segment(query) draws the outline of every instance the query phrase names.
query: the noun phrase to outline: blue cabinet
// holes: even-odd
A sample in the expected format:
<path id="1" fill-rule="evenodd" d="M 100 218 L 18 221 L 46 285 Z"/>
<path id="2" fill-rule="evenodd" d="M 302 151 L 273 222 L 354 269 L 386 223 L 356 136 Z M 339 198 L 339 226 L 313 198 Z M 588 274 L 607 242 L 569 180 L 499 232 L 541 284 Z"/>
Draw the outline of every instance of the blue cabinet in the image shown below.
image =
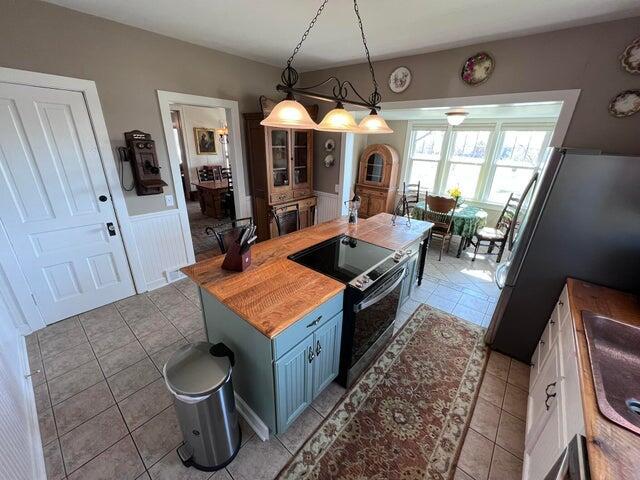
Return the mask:
<path id="1" fill-rule="evenodd" d="M 278 431 L 283 432 L 291 422 L 309 406 L 313 398 L 312 379 L 313 372 L 311 366 L 314 356 L 314 339 L 312 334 L 275 363 L 275 373 Z"/>
<path id="2" fill-rule="evenodd" d="M 312 401 L 338 375 L 342 322 L 342 312 L 329 319 L 275 362 L 275 381 L 277 432 L 284 432 Z"/>

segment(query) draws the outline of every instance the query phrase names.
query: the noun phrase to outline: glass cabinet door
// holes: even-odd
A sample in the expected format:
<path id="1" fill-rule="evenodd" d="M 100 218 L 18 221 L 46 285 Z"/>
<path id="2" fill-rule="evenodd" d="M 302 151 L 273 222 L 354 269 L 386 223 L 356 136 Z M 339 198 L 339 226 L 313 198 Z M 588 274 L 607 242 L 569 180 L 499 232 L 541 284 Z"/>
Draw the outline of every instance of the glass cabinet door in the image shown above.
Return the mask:
<path id="1" fill-rule="evenodd" d="M 270 132 L 271 163 L 273 187 L 279 187 L 288 186 L 290 182 L 289 173 L 289 161 L 288 157 L 289 145 L 288 131 L 284 129 L 275 129 Z"/>
<path id="2" fill-rule="evenodd" d="M 294 188 L 300 188 L 308 186 L 310 179 L 309 150 L 311 147 L 309 140 L 309 132 L 306 130 L 292 130 L 293 154 L 293 174 Z"/>
<path id="3" fill-rule="evenodd" d="M 373 153 L 367 160 L 365 178 L 366 182 L 375 183 L 381 183 L 383 179 L 384 171 L 384 161 L 383 156 L 377 153 Z"/>

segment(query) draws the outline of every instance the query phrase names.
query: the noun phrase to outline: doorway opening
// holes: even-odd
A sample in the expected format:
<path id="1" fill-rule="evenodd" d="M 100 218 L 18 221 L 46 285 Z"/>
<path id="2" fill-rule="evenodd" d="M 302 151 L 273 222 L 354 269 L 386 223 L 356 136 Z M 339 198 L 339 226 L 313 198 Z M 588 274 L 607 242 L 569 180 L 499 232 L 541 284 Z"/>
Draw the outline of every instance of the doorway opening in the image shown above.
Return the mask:
<path id="1" fill-rule="evenodd" d="M 397 182 L 393 187 L 400 215 L 403 193 L 409 202 L 411 218 L 435 221 L 429 216 L 435 214 L 431 207 L 439 201 L 433 197 L 458 198 L 446 236 L 432 236 L 422 286 L 414 288 L 411 301 L 405 303 L 395 323 L 401 326 L 420 303 L 426 303 L 471 322 L 486 327 L 491 321 L 500 293 L 496 280 L 497 269 L 509 261 L 508 242 L 478 241 L 480 235 L 489 234 L 488 229 L 504 231 L 518 226 L 509 220 L 521 198 L 526 205 L 530 202 L 533 189 L 529 187 L 530 180 L 544 168 L 553 146 L 561 146 L 579 92 L 569 91 L 409 102 L 393 102 L 383 105 L 385 119 L 394 132 L 390 134 L 363 136 L 343 135 L 342 164 L 340 192 L 343 198 L 350 198 L 356 188 L 358 164 L 365 149 L 375 144 L 388 144 L 397 151 L 399 160 Z M 454 111 L 462 112 L 464 121 L 456 123 L 445 114 Z M 363 116 L 362 112 L 353 112 L 356 118 Z"/>
<path id="2" fill-rule="evenodd" d="M 240 140 L 238 102 L 171 92 L 158 91 L 158 96 L 173 180 L 176 187 L 176 196 L 189 262 L 203 260 L 223 253 L 213 231 L 223 230 L 230 221 L 250 216 L 250 202 L 245 193 L 244 168 Z"/>

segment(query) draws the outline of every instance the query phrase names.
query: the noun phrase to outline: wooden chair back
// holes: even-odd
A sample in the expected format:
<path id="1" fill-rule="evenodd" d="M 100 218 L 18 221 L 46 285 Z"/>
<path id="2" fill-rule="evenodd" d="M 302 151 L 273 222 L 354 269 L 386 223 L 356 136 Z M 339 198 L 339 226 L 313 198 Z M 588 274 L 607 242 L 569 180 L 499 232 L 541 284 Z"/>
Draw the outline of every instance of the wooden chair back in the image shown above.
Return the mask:
<path id="1" fill-rule="evenodd" d="M 272 209 L 272 215 L 274 219 L 279 236 L 294 232 L 300 229 L 300 223 L 299 208 L 298 204 Z"/>
<path id="2" fill-rule="evenodd" d="M 457 198 L 453 198 L 427 194 L 425 200 L 425 220 L 434 223 L 434 228 L 440 232 L 438 233 L 449 233 L 453 219 L 455 210 L 457 206 Z"/>
<path id="3" fill-rule="evenodd" d="M 502 231 L 505 235 L 509 233 L 510 229 L 514 227 L 513 221 L 517 207 L 520 201 L 520 198 L 511 193 L 497 221 L 496 225 L 496 229 Z"/>
<path id="4" fill-rule="evenodd" d="M 222 167 L 218 165 L 206 165 L 197 169 L 197 173 L 199 181 L 213 181 L 222 180 Z"/>
<path id="5" fill-rule="evenodd" d="M 406 182 L 403 182 L 403 196 L 406 200 L 409 205 L 414 205 L 420 201 L 420 180 L 415 184 L 406 184 Z"/>
<path id="6" fill-rule="evenodd" d="M 205 233 L 216 238 L 217 241 L 222 254 L 226 253 L 231 243 L 236 240 L 242 228 L 246 226 L 251 226 L 254 220 L 250 217 L 246 217 L 221 223 L 211 226 L 205 228 Z"/>

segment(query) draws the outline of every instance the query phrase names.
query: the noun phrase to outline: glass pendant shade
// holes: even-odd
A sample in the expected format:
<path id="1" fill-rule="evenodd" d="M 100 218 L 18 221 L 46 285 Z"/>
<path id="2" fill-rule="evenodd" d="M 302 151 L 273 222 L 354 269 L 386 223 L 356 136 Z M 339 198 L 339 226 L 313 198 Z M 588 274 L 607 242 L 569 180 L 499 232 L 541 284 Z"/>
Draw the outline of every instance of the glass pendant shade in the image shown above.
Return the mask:
<path id="1" fill-rule="evenodd" d="M 352 114 L 345 110 L 341 103 L 339 101 L 335 108 L 327 113 L 318 126 L 316 130 L 332 132 L 340 132 L 361 133 L 357 124 Z"/>
<path id="2" fill-rule="evenodd" d="M 316 129 L 318 126 L 312 119 L 303 105 L 292 99 L 286 99 L 279 102 L 265 119 L 259 123 L 264 126 L 290 128 Z"/>
<path id="3" fill-rule="evenodd" d="M 393 133 L 393 131 L 387 124 L 383 117 L 378 115 L 376 110 L 372 109 L 369 115 L 363 118 L 359 124 L 359 133 L 368 134 L 376 134 Z"/>
<path id="4" fill-rule="evenodd" d="M 444 113 L 446 114 L 448 124 L 452 126 L 456 126 L 462 124 L 463 122 L 469 114 L 468 112 L 464 111 L 452 111 Z"/>

